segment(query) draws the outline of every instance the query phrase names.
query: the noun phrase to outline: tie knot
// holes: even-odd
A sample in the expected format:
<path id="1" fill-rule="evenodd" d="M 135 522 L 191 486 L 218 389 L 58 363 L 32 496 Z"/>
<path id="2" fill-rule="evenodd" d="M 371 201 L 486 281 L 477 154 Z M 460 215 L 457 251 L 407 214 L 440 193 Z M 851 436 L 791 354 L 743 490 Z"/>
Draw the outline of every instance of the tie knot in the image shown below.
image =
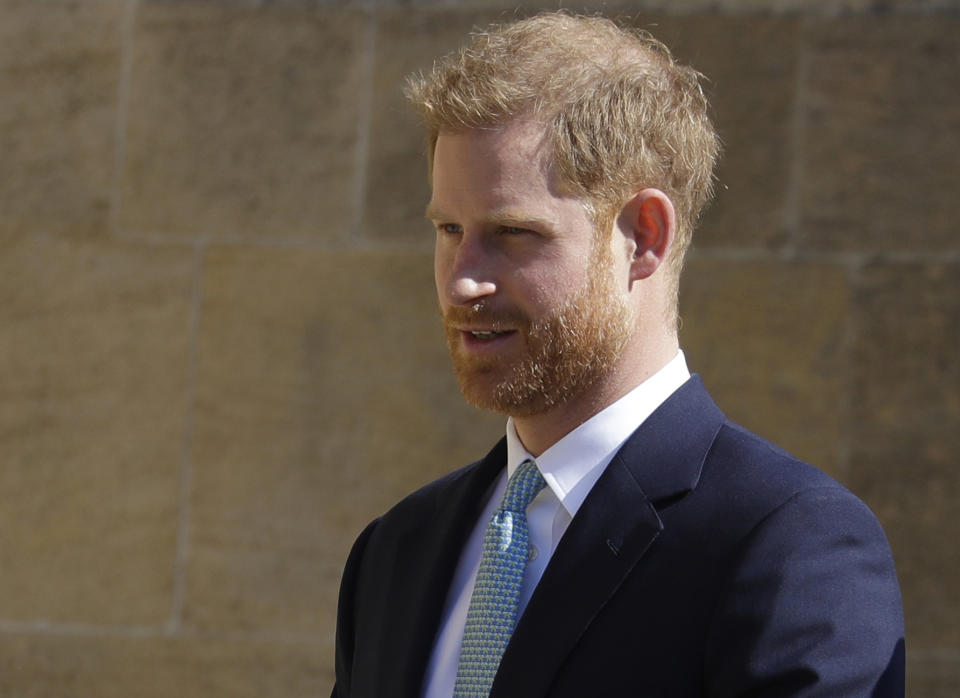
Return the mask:
<path id="1" fill-rule="evenodd" d="M 501 506 L 502 510 L 518 513 L 525 513 L 526 508 L 538 493 L 544 488 L 546 484 L 534 461 L 528 459 L 521 464 L 511 477 L 508 482 Z"/>

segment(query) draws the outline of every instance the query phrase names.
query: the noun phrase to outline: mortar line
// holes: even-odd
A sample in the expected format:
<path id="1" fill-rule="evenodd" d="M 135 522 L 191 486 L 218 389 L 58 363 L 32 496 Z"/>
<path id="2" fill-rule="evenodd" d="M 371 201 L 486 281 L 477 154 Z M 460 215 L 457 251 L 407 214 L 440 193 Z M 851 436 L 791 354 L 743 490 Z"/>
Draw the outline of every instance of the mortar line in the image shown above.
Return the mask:
<path id="1" fill-rule="evenodd" d="M 791 119 L 789 129 L 789 142 L 788 151 L 790 163 L 787 176 L 783 223 L 787 238 L 784 249 L 790 251 L 796 251 L 800 246 L 802 219 L 802 190 L 805 174 L 804 158 L 806 141 L 806 123 L 808 104 L 808 86 L 810 55 L 807 43 L 809 34 L 809 19 L 805 18 L 798 22 L 797 53 L 797 60 Z"/>
<path id="2" fill-rule="evenodd" d="M 111 189 L 110 208 L 108 215 L 109 228 L 112 233 L 117 231 L 126 161 L 126 144 L 130 95 L 132 79 L 135 27 L 140 0 L 127 0 L 123 8 L 120 68 L 117 90 L 116 120 L 114 136 L 114 149 L 113 180 Z"/>
<path id="3" fill-rule="evenodd" d="M 374 4 L 363 9 L 366 16 L 362 45 L 360 49 L 359 68 L 362 88 L 359 92 L 357 126 L 354 167 L 353 196 L 352 208 L 353 215 L 348 232 L 348 240 L 355 241 L 363 237 L 364 205 L 366 201 L 372 122 L 375 63 L 377 40 L 377 6 Z"/>
<path id="4" fill-rule="evenodd" d="M 692 248 L 689 255 L 689 259 L 716 260 L 739 262 L 762 261 L 775 261 L 805 263 L 820 262 L 852 267 L 861 267 L 873 262 L 888 264 L 941 264 L 950 265 L 960 263 L 960 249 L 940 252 L 918 252 L 867 250 L 851 252 L 847 251 L 789 250 L 771 250 L 764 248 L 721 248 Z"/>
<path id="5" fill-rule="evenodd" d="M 181 450 L 176 547 L 173 563 L 173 585 L 170 616 L 164 630 L 170 635 L 181 631 L 186 591 L 187 564 L 189 560 L 191 528 L 191 499 L 194 469 L 193 455 L 199 334 L 203 293 L 202 281 L 206 247 L 205 241 L 196 245 L 193 268 L 193 282 L 188 337 L 186 376 L 187 384 L 184 399 L 184 420 Z"/>
<path id="6" fill-rule="evenodd" d="M 97 625 L 73 622 L 59 622 L 42 620 L 30 621 L 14 621 L 0 620 L 0 633 L 7 635 L 34 635 L 66 637 L 117 637 L 134 638 L 159 637 L 163 635 L 163 629 L 157 626 L 137 626 Z"/>
<path id="7" fill-rule="evenodd" d="M 848 479 L 850 475 L 853 450 L 853 444 L 857 442 L 854 432 L 857 425 L 855 410 L 856 385 L 854 368 L 856 360 L 856 340 L 860 333 L 857 308 L 863 261 L 858 259 L 845 266 L 844 277 L 847 285 L 848 299 L 848 308 L 843 322 L 841 345 L 843 369 L 842 373 L 846 382 L 843 388 L 840 406 L 841 428 L 839 442 L 836 448 L 837 468 L 840 479 Z"/>
<path id="8" fill-rule="evenodd" d="M 926 660 L 941 661 L 960 662 L 960 648 L 945 647 L 945 648 L 924 649 L 914 650 L 907 650 L 906 655 L 908 659 L 919 660 L 921 661 Z"/>
<path id="9" fill-rule="evenodd" d="M 261 249 L 289 249 L 337 252 L 348 251 L 371 252 L 377 251 L 402 253 L 406 252 L 419 253 L 433 253 L 435 243 L 431 240 L 409 241 L 380 241 L 364 238 L 351 242 L 341 237 L 326 239 L 265 239 L 252 236 L 236 235 L 203 236 L 196 238 L 181 238 L 171 237 L 162 233 L 149 233 L 123 232 L 123 240 L 161 247 L 191 248 L 203 243 L 208 248 L 213 246 L 232 247 L 237 246 Z"/>
<path id="10" fill-rule="evenodd" d="M 168 636 L 169 632 L 165 626 L 117 625 L 97 625 L 88 623 L 40 620 L 30 621 L 18 621 L 0 620 L 0 635 L 14 635 L 91 638 L 118 638 L 140 639 L 163 638 Z M 231 642 L 306 644 L 323 643 L 328 640 L 327 634 L 319 631 L 229 630 L 208 631 L 190 628 L 186 628 L 177 634 L 181 637 L 196 638 L 214 638 Z"/>

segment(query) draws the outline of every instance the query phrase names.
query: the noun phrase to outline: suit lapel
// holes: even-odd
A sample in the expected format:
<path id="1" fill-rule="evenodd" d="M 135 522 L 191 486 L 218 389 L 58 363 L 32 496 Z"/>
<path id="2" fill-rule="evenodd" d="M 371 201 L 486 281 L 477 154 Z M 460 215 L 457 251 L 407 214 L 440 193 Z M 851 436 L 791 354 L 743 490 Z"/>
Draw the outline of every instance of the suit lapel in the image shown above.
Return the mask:
<path id="1" fill-rule="evenodd" d="M 418 521 L 399 536 L 396 553 L 399 558 L 394 567 L 412 572 L 384 580 L 384 584 L 393 584 L 387 609 L 388 619 L 383 625 L 380 649 L 380 675 L 378 696 L 420 696 L 424 675 L 442 615 L 447 595 L 462 549 L 484 506 L 497 476 L 506 463 L 506 443 L 502 439 L 483 460 L 453 475 L 445 485 L 430 495 L 434 501 L 433 514 L 427 522 Z"/>
<path id="2" fill-rule="evenodd" d="M 490 696 L 522 696 L 529 698 L 544 695 L 558 669 L 584 631 L 661 530 L 660 519 L 637 485 L 621 465 L 612 462 L 567 530 L 538 584 L 506 650 Z M 587 506 L 601 494 L 597 488 L 606 490 L 604 506 Z"/>
<path id="3" fill-rule="evenodd" d="M 657 506 L 691 491 L 697 484 L 704 459 L 724 418 L 707 394 L 698 376 L 692 377 L 640 426 L 611 462 L 572 521 L 546 569 L 507 647 L 490 696 L 521 696 L 532 698 L 546 694 L 554 676 L 581 636 L 663 529 Z"/>

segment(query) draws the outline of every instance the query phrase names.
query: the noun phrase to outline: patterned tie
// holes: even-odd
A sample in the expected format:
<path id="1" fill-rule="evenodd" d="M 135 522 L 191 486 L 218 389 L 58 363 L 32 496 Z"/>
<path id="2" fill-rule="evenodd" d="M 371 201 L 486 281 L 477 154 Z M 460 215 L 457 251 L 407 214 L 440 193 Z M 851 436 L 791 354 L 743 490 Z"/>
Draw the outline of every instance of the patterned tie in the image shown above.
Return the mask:
<path id="1" fill-rule="evenodd" d="M 508 482 L 502 503 L 491 519 L 485 534 L 484 547 L 467 615 L 453 698 L 487 698 L 497 670 L 516 623 L 519 594 L 528 557 L 528 530 L 526 507 L 546 484 L 533 460 L 526 460 L 518 468 Z"/>

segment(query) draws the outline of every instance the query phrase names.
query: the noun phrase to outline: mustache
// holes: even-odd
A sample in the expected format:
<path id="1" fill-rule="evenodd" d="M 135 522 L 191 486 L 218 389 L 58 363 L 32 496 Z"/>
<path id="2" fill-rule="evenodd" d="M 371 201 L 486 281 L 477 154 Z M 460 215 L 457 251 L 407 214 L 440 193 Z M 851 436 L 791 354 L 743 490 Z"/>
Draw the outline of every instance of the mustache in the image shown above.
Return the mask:
<path id="1" fill-rule="evenodd" d="M 478 303 L 471 306 L 450 306 L 443 315 L 443 321 L 446 326 L 461 326 L 474 324 L 481 325 L 488 325 L 495 331 L 505 328 L 524 328 L 530 324 L 529 318 L 519 311 L 515 309 L 504 308 L 500 309 L 494 309 L 482 303 Z"/>

